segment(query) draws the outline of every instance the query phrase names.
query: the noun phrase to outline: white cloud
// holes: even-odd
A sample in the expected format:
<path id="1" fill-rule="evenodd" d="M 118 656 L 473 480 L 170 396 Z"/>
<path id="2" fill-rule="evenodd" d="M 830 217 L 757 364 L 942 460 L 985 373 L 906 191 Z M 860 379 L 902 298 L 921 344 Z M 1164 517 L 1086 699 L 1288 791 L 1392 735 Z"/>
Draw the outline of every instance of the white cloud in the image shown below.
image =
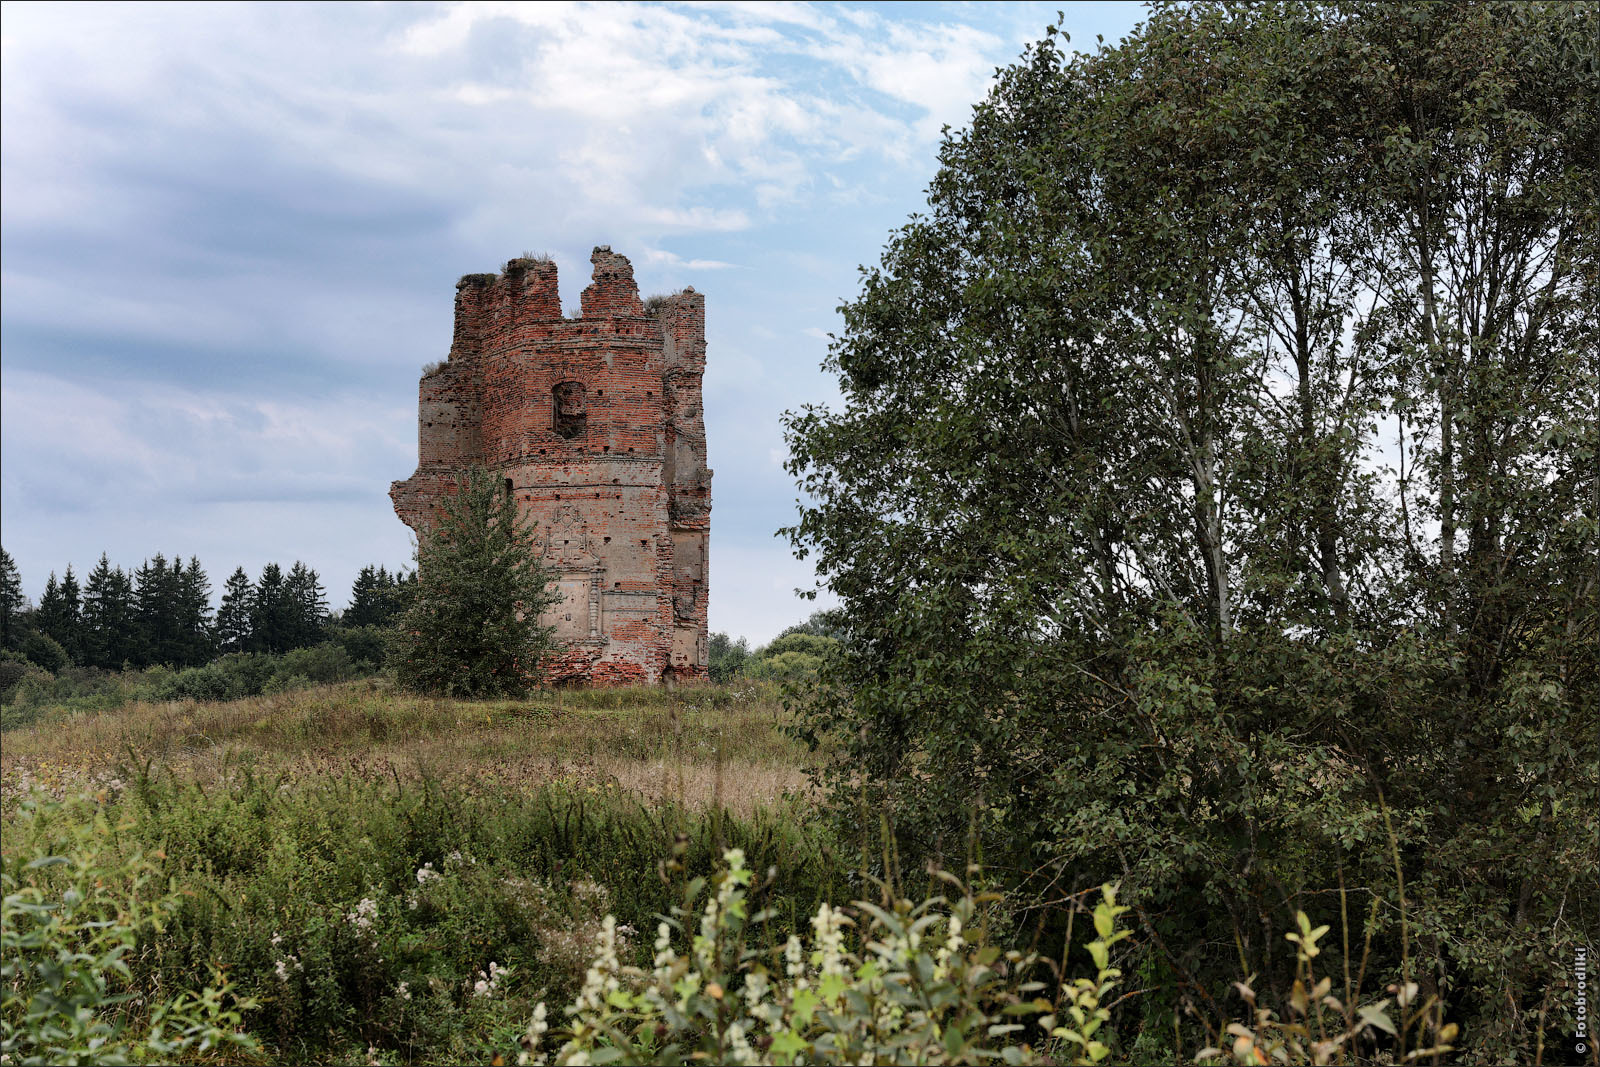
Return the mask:
<path id="1" fill-rule="evenodd" d="M 0 63 L 0 211 L 4 227 L 5 374 L 0 383 L 4 539 L 34 593 L 48 569 L 110 553 L 125 563 L 157 549 L 197 552 L 212 570 L 305 557 L 337 590 L 363 562 L 402 562 L 408 538 L 383 493 L 415 466 L 415 372 L 450 344 L 450 281 L 532 247 L 557 257 L 565 306 L 576 307 L 590 246 L 605 243 L 634 257 L 646 292 L 694 281 L 707 292 L 712 343 L 705 385 L 717 498 L 714 626 L 764 639 L 810 610 L 781 593 L 811 576 L 769 532 L 792 518 L 793 486 L 780 471 L 782 410 L 837 395 L 817 369 L 819 344 L 885 234 L 919 205 L 940 124 L 961 123 L 1035 8 L 901 5 L 880 10 L 805 3 L 665 4 L 7 5 Z"/>
<path id="2" fill-rule="evenodd" d="M 646 247 L 640 250 L 636 258 L 654 266 L 699 271 L 732 269 L 737 266 L 732 263 L 717 260 L 696 258 L 684 259 L 675 253 L 662 249 Z"/>

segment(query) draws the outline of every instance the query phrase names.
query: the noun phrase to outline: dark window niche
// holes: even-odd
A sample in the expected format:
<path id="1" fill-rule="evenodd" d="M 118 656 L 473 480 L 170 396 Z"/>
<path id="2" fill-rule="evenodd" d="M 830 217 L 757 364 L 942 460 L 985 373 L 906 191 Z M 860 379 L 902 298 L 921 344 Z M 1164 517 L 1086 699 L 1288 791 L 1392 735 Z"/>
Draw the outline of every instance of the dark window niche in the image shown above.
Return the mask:
<path id="1" fill-rule="evenodd" d="M 582 383 L 575 381 L 564 381 L 553 386 L 553 431 L 569 441 L 578 437 L 585 431 L 587 419 L 586 392 Z"/>

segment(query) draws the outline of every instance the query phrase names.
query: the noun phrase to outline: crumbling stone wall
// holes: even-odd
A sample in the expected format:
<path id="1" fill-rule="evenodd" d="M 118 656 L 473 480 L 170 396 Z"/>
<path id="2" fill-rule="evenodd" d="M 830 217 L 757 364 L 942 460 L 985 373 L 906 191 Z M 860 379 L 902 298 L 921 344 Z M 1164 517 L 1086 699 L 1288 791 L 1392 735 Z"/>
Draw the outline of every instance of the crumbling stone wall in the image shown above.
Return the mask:
<path id="1" fill-rule="evenodd" d="M 396 513 L 421 537 L 433 512 L 467 466 L 494 470 L 544 540 L 547 561 L 557 573 L 561 600 L 545 617 L 564 649 L 555 668 L 558 678 L 608 684 L 705 678 L 708 660 L 707 606 L 710 497 L 701 385 L 705 361 L 704 298 L 692 289 L 642 304 L 629 260 L 602 245 L 592 252 L 593 282 L 583 291 L 581 316 L 567 319 L 560 312 L 556 264 L 544 259 L 513 259 L 501 274 L 466 275 L 457 284 L 454 335 L 448 360 L 424 373 L 419 388 L 419 467 L 408 480 L 393 483 L 390 493 Z"/>

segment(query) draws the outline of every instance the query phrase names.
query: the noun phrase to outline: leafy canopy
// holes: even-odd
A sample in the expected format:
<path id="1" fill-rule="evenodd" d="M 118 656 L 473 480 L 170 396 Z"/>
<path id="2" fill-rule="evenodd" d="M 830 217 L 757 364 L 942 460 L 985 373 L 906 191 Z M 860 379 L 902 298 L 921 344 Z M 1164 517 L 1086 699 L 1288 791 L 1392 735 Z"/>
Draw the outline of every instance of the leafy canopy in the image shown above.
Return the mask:
<path id="1" fill-rule="evenodd" d="M 827 366 L 838 375 L 843 403 L 789 414 L 790 467 L 808 498 L 788 536 L 840 599 L 841 643 L 801 729 L 831 753 L 843 832 L 864 835 L 863 806 L 892 810 L 902 852 L 938 856 L 978 830 L 992 869 L 1006 869 L 1044 923 L 1059 892 L 1117 879 L 1148 909 L 1136 963 L 1218 1028 L 1240 966 L 1278 987 L 1294 979 L 1276 922 L 1292 900 L 1326 923 L 1346 883 L 1427 931 L 1376 965 L 1438 976 L 1484 1059 L 1533 1058 L 1538 1026 L 1571 1026 L 1571 996 L 1540 1005 L 1580 927 L 1600 919 L 1576 872 L 1596 866 L 1597 648 L 1600 343 L 1599 9 L 1591 5 L 1158 4 L 1129 40 L 1075 56 L 1055 30 L 1000 74 L 967 128 L 947 136 L 926 211 L 895 232 L 849 304 Z M 1144 1058 L 1172 1056 L 1172 995 L 1145 997 Z"/>

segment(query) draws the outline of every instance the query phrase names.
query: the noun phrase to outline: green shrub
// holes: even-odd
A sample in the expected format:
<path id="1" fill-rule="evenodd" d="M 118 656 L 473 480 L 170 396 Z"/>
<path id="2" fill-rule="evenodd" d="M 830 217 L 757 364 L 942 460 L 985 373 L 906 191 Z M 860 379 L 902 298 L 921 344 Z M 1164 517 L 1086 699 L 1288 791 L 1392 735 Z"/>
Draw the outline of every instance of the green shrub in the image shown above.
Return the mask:
<path id="1" fill-rule="evenodd" d="M 214 665 L 202 667 L 193 667 L 170 673 L 162 671 L 150 686 L 150 692 L 157 700 L 223 700 L 245 695 L 237 691 L 227 671 Z"/>
<path id="2" fill-rule="evenodd" d="M 836 638 L 796 631 L 781 635 L 755 654 L 761 658 L 770 658 L 789 653 L 800 653 L 820 659 L 826 656 L 840 645 Z"/>
<path id="3" fill-rule="evenodd" d="M 334 642 L 325 642 L 315 646 L 292 650 L 283 654 L 275 672 L 275 677 L 292 679 L 297 678 L 304 679 L 304 684 L 328 684 L 348 680 L 356 676 L 355 666 L 349 654 L 341 644 Z"/>
<path id="4" fill-rule="evenodd" d="M 241 1013 L 256 1007 L 255 1001 L 234 999 L 231 984 L 217 972 L 204 992 L 148 1001 L 129 961 L 142 941 L 159 932 L 178 906 L 178 894 L 160 889 L 158 866 L 144 853 L 119 849 L 118 832 L 91 800 L 80 798 L 62 803 L 38 799 L 22 801 L 7 828 L 3 875 L 3 918 L 0 923 L 0 1050 L 7 1064 L 168 1063 L 225 1049 L 249 1053 L 257 1051 L 256 1041 L 240 1031 Z"/>
<path id="5" fill-rule="evenodd" d="M 10 722 L 19 723 L 25 718 L 32 722 L 56 707 L 77 710 L 101 710 L 118 706 L 135 698 L 144 677 L 140 672 L 109 672 L 95 668 L 67 666 L 53 674 L 38 669 L 25 676 L 14 691 L 8 712 L 18 713 Z"/>
<path id="6" fill-rule="evenodd" d="M 735 848 L 713 878 L 688 881 L 682 906 L 659 923 L 651 967 L 628 966 L 621 957 L 615 917 L 604 917 L 582 988 L 553 1034 L 546 1003 L 537 1004 L 522 1039 L 524 1064 L 544 1064 L 553 1045 L 556 1065 L 617 1062 L 641 1064 L 963 1064 L 979 1062 L 1101 1064 L 1118 1052 L 1111 1011 L 1123 973 L 1112 958 L 1115 946 L 1134 935 L 1119 920 L 1131 908 L 1117 903 L 1116 886 L 1104 885 L 1090 910 L 1094 936 L 1084 944 L 1094 974 L 1046 982 L 1050 969 L 1036 954 L 1000 950 L 988 937 L 995 896 L 974 894 L 949 875 L 940 876 L 962 892 L 952 901 L 940 896 L 837 908 L 824 901 L 811 919 L 809 940 L 792 927 L 781 947 L 772 940 L 769 914 L 756 908 L 747 858 Z M 1345 976 L 1344 1000 L 1332 995 L 1332 979 L 1314 973 L 1319 940 L 1329 932 L 1298 911 L 1295 931 L 1284 935 L 1297 951 L 1297 979 L 1283 1000 L 1288 1019 L 1258 1005 L 1248 982 L 1235 983 L 1252 1012 L 1247 1022 L 1229 1025 L 1231 1057 L 1239 1064 L 1336 1064 L 1413 1061 L 1449 1054 L 1458 1027 L 1445 1023 L 1439 997 L 1421 997 L 1415 982 L 1389 986 L 1390 996 L 1362 1003 L 1359 977 Z M 1195 1053 L 1198 1064 L 1220 1061 L 1224 1050 L 1210 1046 Z"/>
<path id="7" fill-rule="evenodd" d="M 28 659 L 19 652 L 8 650 L 0 650 L 0 704 L 10 703 L 17 686 L 25 676 L 37 669 Z"/>
<path id="8" fill-rule="evenodd" d="M 216 669 L 227 679 L 229 692 L 232 698 L 256 695 L 264 691 L 266 685 L 279 668 L 281 657 L 263 653 L 237 653 L 221 657 L 208 666 Z"/>
<path id="9" fill-rule="evenodd" d="M 815 677 L 825 661 L 820 657 L 799 651 L 786 651 L 773 656 L 757 656 L 748 661 L 744 674 L 751 679 L 769 681 L 797 681 Z"/>
<path id="10" fill-rule="evenodd" d="M 31 630 L 23 638 L 19 649 L 27 660 L 44 670 L 53 673 L 60 671 L 71 664 L 70 657 L 62 645 L 53 638 L 37 630 Z"/>
<path id="11" fill-rule="evenodd" d="M 177 670 L 164 666 L 114 672 L 94 668 L 67 666 L 52 674 L 37 668 L 24 669 L 9 696 L 4 713 L 5 730 L 28 723 L 56 710 L 83 711 L 108 711 L 133 701 L 223 701 L 348 680 L 378 670 L 370 661 L 356 663 L 341 643 L 327 642 L 281 654 L 239 653 L 224 655 L 204 666 Z M 0 680 L 15 670 L 16 658 L 0 661 Z"/>
<path id="12" fill-rule="evenodd" d="M 686 885 L 684 905 L 659 924 L 651 968 L 625 967 L 618 953 L 616 920 L 607 915 L 583 987 L 567 1011 L 568 1022 L 558 1033 L 554 1063 L 783 1064 L 970 1063 L 993 1059 L 1016 1064 L 1050 1062 L 1065 1054 L 1076 1064 L 1097 1064 L 1109 1055 L 1106 1000 L 1121 975 L 1110 963 L 1110 948 L 1130 934 L 1115 927 L 1122 912 L 1109 885 L 1093 913 L 1098 937 L 1088 945 L 1097 976 L 1072 984 L 1062 1019 L 1045 993 L 1039 958 L 988 944 L 983 899 L 965 891 L 953 902 L 942 897 L 836 909 L 824 901 L 810 921 L 810 938 L 793 931 L 779 947 L 768 940 L 765 912 L 755 911 L 746 857 L 735 848 L 708 888 L 702 878 Z M 523 1063 L 546 1063 L 541 1047 L 549 1027 L 547 1007 L 540 1003 L 523 1038 Z"/>
<path id="13" fill-rule="evenodd" d="M 374 674 L 384 667 L 390 627 L 374 625 L 358 626 L 342 626 L 331 628 L 331 639 L 343 649 L 352 663 L 357 674 Z"/>

